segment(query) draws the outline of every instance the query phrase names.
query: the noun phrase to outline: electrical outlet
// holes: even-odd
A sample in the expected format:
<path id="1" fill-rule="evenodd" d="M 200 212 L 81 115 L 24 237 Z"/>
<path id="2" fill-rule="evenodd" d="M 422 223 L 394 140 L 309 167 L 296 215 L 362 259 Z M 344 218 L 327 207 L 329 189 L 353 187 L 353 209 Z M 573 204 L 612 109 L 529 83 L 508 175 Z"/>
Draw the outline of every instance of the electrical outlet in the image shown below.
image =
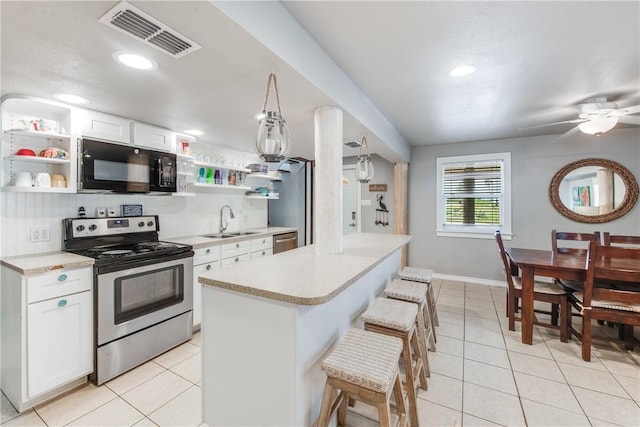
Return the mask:
<path id="1" fill-rule="evenodd" d="M 33 227 L 35 228 L 30 228 L 30 242 L 40 242 L 49 241 L 50 239 L 50 231 L 49 227 Z"/>
<path id="2" fill-rule="evenodd" d="M 96 217 L 97 217 L 101 218 L 106 217 L 106 213 L 104 208 L 96 208 Z"/>
<path id="3" fill-rule="evenodd" d="M 114 208 L 107 208 L 107 216 L 110 217 L 115 217 L 116 215 L 116 209 Z"/>

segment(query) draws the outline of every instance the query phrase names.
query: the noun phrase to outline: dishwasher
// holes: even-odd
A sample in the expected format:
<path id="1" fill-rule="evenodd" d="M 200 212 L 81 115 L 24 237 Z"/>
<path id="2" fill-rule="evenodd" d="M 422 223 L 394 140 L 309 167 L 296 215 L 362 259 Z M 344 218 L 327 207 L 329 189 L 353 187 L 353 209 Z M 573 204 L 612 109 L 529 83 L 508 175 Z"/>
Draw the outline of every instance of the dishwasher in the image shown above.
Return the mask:
<path id="1" fill-rule="evenodd" d="M 273 252 L 274 254 L 297 248 L 298 244 L 297 240 L 298 238 L 297 231 L 293 231 L 295 232 L 291 232 L 273 235 Z"/>

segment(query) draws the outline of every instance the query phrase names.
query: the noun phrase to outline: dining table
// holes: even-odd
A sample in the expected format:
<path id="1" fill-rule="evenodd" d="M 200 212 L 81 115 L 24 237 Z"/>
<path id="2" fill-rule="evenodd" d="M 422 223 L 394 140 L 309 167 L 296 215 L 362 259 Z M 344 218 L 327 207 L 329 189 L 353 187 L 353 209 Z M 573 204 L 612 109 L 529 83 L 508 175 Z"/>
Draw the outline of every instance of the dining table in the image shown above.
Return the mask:
<path id="1" fill-rule="evenodd" d="M 534 277 L 542 277 L 555 278 L 567 280 L 585 281 L 587 272 L 587 260 L 585 254 L 563 253 L 555 254 L 550 250 L 545 250 L 521 248 L 506 248 L 511 264 L 520 270 L 522 286 L 521 295 L 521 341 L 526 344 L 532 344 L 533 340 L 534 312 Z M 598 262 L 597 267 L 603 277 L 614 280 L 618 279 L 620 271 L 640 271 L 640 263 L 633 260 L 603 259 Z"/>

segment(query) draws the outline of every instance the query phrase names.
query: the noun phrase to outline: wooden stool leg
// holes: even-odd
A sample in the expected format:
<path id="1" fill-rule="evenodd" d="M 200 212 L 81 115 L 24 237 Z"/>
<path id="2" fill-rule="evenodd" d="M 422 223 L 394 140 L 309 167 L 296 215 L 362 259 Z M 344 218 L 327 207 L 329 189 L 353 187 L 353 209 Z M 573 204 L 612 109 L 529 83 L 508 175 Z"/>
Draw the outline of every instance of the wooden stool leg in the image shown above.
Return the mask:
<path id="1" fill-rule="evenodd" d="M 430 313 L 432 324 L 432 325 L 439 326 L 439 322 L 437 312 L 436 305 L 436 301 L 434 295 L 433 288 L 431 284 L 432 283 L 428 283 L 427 301 L 427 305 L 428 303 L 430 307 Z"/>
<path id="2" fill-rule="evenodd" d="M 390 427 L 391 422 L 390 409 L 389 403 L 388 401 L 384 403 L 378 403 L 377 407 L 378 409 L 379 423 L 381 427 Z"/>
<path id="3" fill-rule="evenodd" d="M 425 301 L 423 308 L 423 315 L 425 322 L 425 327 L 427 335 L 428 347 L 429 351 L 436 352 L 436 348 L 435 344 L 437 340 L 436 339 L 436 332 L 435 327 L 432 321 L 431 310 L 429 306 L 428 301 Z"/>
<path id="4" fill-rule="evenodd" d="M 418 311 L 416 325 L 417 323 L 417 328 L 416 332 L 418 340 L 420 351 L 420 356 L 422 360 L 423 365 L 426 372 L 426 375 L 430 377 L 430 371 L 429 367 L 427 346 L 426 339 L 427 334 L 425 326 L 425 320 L 423 314 L 423 312 L 420 308 Z"/>
<path id="5" fill-rule="evenodd" d="M 584 361 L 590 361 L 591 357 L 591 327 L 592 329 L 591 321 L 592 321 L 591 317 L 590 310 L 583 310 L 582 329 L 582 357 Z"/>
<path id="6" fill-rule="evenodd" d="M 410 338 L 412 344 L 413 354 L 416 359 L 415 368 L 414 379 L 417 378 L 420 380 L 420 388 L 427 391 L 428 387 L 427 378 L 425 368 L 423 362 L 426 358 L 422 356 L 422 348 L 419 343 L 416 331 Z"/>
<path id="7" fill-rule="evenodd" d="M 567 342 L 569 333 L 568 328 L 568 317 L 570 317 L 568 306 L 567 296 L 565 295 L 561 297 L 560 308 L 560 336 L 561 342 Z"/>
<path id="8" fill-rule="evenodd" d="M 323 397 L 320 412 L 319 419 L 318 417 L 317 427 L 327 427 L 328 425 L 331 414 L 331 409 L 335 391 L 332 385 L 330 385 L 328 379 L 324 390 Z"/>
<path id="9" fill-rule="evenodd" d="M 399 373 L 396 373 L 393 390 L 396 406 L 396 411 L 399 417 L 400 417 L 399 424 L 400 425 L 406 417 L 407 412 L 406 408 L 403 388 L 402 383 L 400 379 Z"/>
<path id="10" fill-rule="evenodd" d="M 417 411 L 417 405 L 416 386 L 414 380 L 413 368 L 411 352 L 411 344 L 408 336 L 403 339 L 403 347 L 402 356 L 404 361 L 409 402 L 409 409 L 411 424 L 413 426 L 419 426 Z M 419 360 L 417 363 L 421 363 Z"/>
<path id="11" fill-rule="evenodd" d="M 558 304 L 552 304 L 551 313 L 551 324 L 555 326 L 559 325 L 558 324 Z"/>
<path id="12" fill-rule="evenodd" d="M 345 393 L 339 406 L 338 411 L 337 425 L 342 426 L 346 424 L 346 419 L 348 403 L 349 403 L 351 399 L 347 393 Z"/>

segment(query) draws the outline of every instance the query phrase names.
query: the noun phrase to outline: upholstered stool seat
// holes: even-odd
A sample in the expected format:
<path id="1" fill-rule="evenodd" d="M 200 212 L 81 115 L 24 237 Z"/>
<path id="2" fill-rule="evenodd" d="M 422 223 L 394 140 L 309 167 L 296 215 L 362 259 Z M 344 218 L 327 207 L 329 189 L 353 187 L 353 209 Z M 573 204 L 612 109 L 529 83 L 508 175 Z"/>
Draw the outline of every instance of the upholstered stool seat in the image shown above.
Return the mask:
<path id="1" fill-rule="evenodd" d="M 428 285 L 424 283 L 400 280 L 398 278 L 393 280 L 391 284 L 384 291 L 385 297 L 417 304 L 418 310 L 418 325 L 417 325 L 419 337 L 424 350 L 425 359 L 422 361 L 425 367 L 426 375 L 430 376 L 427 347 L 430 351 L 435 351 L 435 340 L 433 334 L 433 326 L 431 323 L 429 313 L 429 307 L 426 303 L 426 297 L 428 289 Z"/>
<path id="2" fill-rule="evenodd" d="M 322 368 L 326 371 L 327 377 L 318 423 L 319 427 L 327 426 L 333 413 L 338 409 L 338 425 L 344 425 L 348 400 L 352 398 L 376 406 L 378 409 L 380 425 L 389 426 L 390 422 L 390 397 L 393 392 L 396 403 L 396 408 L 402 424 L 406 420 L 405 413 L 404 396 L 398 372 L 398 362 L 403 349 L 403 344 L 400 339 L 357 329 L 351 329 L 333 351 L 322 363 Z"/>
<path id="3" fill-rule="evenodd" d="M 377 298 L 372 305 L 362 316 L 365 331 L 369 331 L 400 338 L 403 342 L 402 359 L 404 365 L 409 401 L 409 411 L 412 426 L 418 426 L 416 386 L 418 381 L 422 389 L 427 390 L 427 381 L 425 369 L 423 362 L 426 356 L 423 348 L 420 344 L 416 327 L 418 323 L 418 306 L 413 303 L 384 298 Z"/>
<path id="4" fill-rule="evenodd" d="M 431 284 L 432 280 L 433 270 L 407 266 L 403 268 L 399 275 L 400 278 L 404 280 L 426 283 L 428 286 L 427 300 L 430 310 L 431 324 L 435 326 L 439 326 L 439 323 L 435 299 L 433 289 Z M 437 338 L 434 330 L 434 339 L 437 343 Z"/>

